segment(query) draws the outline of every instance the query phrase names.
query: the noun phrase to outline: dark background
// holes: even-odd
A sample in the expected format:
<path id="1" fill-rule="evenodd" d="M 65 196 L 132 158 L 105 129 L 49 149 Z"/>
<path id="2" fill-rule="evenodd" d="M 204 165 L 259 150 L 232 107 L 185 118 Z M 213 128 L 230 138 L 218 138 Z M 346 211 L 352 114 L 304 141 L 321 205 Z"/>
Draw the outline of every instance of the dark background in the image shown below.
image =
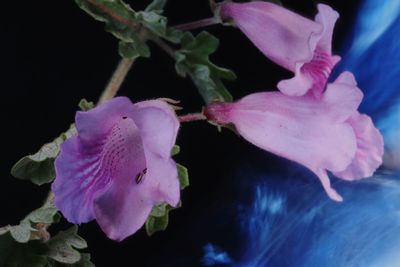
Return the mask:
<path id="1" fill-rule="evenodd" d="M 80 98 L 96 101 L 119 60 L 116 39 L 104 31 L 102 23 L 95 21 L 77 7 L 73 0 L 63 1 L 19 1 L 11 7 L 2 6 L 2 17 L 7 19 L 1 26 L 1 122 L 0 200 L 1 206 L 0 225 L 15 224 L 30 211 L 40 206 L 49 189 L 48 184 L 41 187 L 12 178 L 9 172 L 11 166 L 24 155 L 36 152 L 39 147 L 64 131 L 73 120 Z M 232 217 L 223 216 L 237 199 L 241 190 L 236 185 L 236 179 L 249 179 L 243 173 L 243 165 L 254 169 L 277 170 L 282 160 L 251 146 L 231 132 L 225 131 L 219 134 L 216 128 L 203 122 L 192 122 L 182 126 L 177 143 L 181 146 L 181 153 L 176 160 L 189 168 L 191 185 L 182 194 L 183 208 L 171 212 L 169 229 L 150 238 L 142 230 L 120 244 L 106 238 L 94 221 L 81 226 L 80 233 L 88 242 L 93 261 L 98 266 L 195 266 L 200 264 L 203 245 L 214 240 L 225 243 L 225 247 L 235 248 L 236 235 Z M 236 99 L 252 92 L 273 89 L 278 81 L 291 75 L 268 60 L 236 29 L 217 25 L 206 29 L 220 38 L 221 44 L 218 51 L 212 58 L 217 64 L 233 69 L 238 76 L 238 81 L 225 84 Z M 152 45 L 152 58 L 142 59 L 135 64 L 121 90 L 119 95 L 127 95 L 134 101 L 159 97 L 167 97 L 180 100 L 185 109 L 182 113 L 199 111 L 202 106 L 202 101 L 190 80 L 180 78 L 175 74 L 173 62 L 164 52 Z M 211 16 L 207 0 L 170 0 L 165 9 L 171 25 Z M 349 32 L 357 10 L 358 1 L 333 1 L 325 1 L 342 14 L 335 31 L 334 50 L 338 52 L 342 42 Z M 283 0 L 284 5 L 311 18 L 316 14 L 316 1 Z M 150 1 L 129 1 L 133 8 L 139 10 Z M 65 222 L 61 227 L 68 227 Z"/>

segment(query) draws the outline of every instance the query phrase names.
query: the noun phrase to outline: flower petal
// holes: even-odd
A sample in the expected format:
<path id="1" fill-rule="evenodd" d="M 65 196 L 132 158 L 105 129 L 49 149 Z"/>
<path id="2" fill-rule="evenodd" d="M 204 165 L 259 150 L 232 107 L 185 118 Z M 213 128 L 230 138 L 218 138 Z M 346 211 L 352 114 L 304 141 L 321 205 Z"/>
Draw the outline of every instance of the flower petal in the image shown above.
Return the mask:
<path id="1" fill-rule="evenodd" d="M 132 176 L 133 171 L 125 173 L 125 175 L 115 179 L 106 192 L 100 195 L 96 198 L 94 207 L 96 219 L 103 230 L 109 238 L 120 241 L 134 233 L 144 225 L 152 209 L 153 205 L 164 202 L 176 207 L 180 198 L 180 190 L 176 164 L 170 159 L 165 159 L 151 152 L 146 151 L 146 156 L 147 168 L 144 175 L 140 178 L 140 182 Z"/>
<path id="2" fill-rule="evenodd" d="M 153 202 L 147 199 L 147 189 L 145 184 L 146 178 L 141 178 L 144 179 L 143 184 L 136 184 L 135 177 L 131 174 L 126 176 L 112 182 L 112 183 L 106 192 L 96 197 L 94 204 L 94 208 L 96 219 L 102 229 L 110 239 L 120 241 L 133 234 L 143 226 L 147 219 L 153 207 Z"/>
<path id="3" fill-rule="evenodd" d="M 97 140 L 106 137 L 114 125 L 116 120 L 118 120 L 132 112 L 133 106 L 130 100 L 126 97 L 116 97 L 86 112 L 77 112 L 75 119 L 76 123 L 76 127 L 78 132 L 81 139 L 85 141 L 93 140 Z"/>
<path id="4" fill-rule="evenodd" d="M 356 142 L 352 129 L 346 123 L 335 123 L 330 120 L 329 110 L 324 103 L 308 97 L 290 97 L 277 92 L 268 92 L 249 95 L 233 105 L 230 109 L 229 118 L 241 135 L 247 140 L 261 148 L 304 165 L 312 170 L 320 169 L 337 170 L 344 170 L 351 162 L 355 154 Z"/>
<path id="5" fill-rule="evenodd" d="M 332 56 L 326 53 L 322 53 L 317 50 L 314 53 L 314 58 L 309 62 L 296 62 L 295 76 L 290 79 L 280 81 L 277 86 L 280 91 L 285 94 L 291 96 L 302 96 L 310 92 L 312 95 L 318 99 L 321 98 L 330 74 L 333 68 L 340 60 L 340 56 Z"/>
<path id="6" fill-rule="evenodd" d="M 241 30 L 255 45 L 264 54 L 273 61 L 289 70 L 295 71 L 297 62 L 309 62 L 313 57 L 313 52 L 315 49 L 323 31 L 323 26 L 320 24 L 308 19 L 277 5 L 271 3 L 259 1 L 244 3 L 233 3 L 225 2 L 221 4 L 220 14 L 222 18 L 228 19 L 232 19 Z"/>
<path id="7" fill-rule="evenodd" d="M 332 50 L 332 39 L 334 27 L 336 22 L 339 17 L 339 14 L 329 6 L 324 4 L 318 4 L 317 7 L 319 12 L 316 16 L 315 21 L 323 26 L 323 32 L 317 46 L 321 50 L 330 54 Z"/>
<path id="8" fill-rule="evenodd" d="M 352 126 L 357 138 L 357 150 L 354 158 L 352 162 L 344 171 L 338 172 L 334 172 L 334 175 L 345 180 L 355 180 L 365 178 L 372 176 L 374 172 L 382 163 L 382 159 L 384 151 L 384 147 L 383 138 L 378 129 L 374 125 L 370 117 L 364 114 L 361 114 L 357 112 L 347 122 Z"/>
<path id="9" fill-rule="evenodd" d="M 130 115 L 138 126 L 140 130 L 146 148 L 155 153 L 165 158 L 170 158 L 171 150 L 175 143 L 179 127 L 179 122 L 175 113 L 169 105 L 163 101 L 159 100 L 142 101 L 135 104 L 135 110 Z"/>
<path id="10" fill-rule="evenodd" d="M 330 114 L 331 118 L 336 122 L 342 122 L 346 120 L 352 116 L 359 106 L 362 100 L 363 96 L 362 91 L 358 88 L 354 77 L 352 73 L 348 72 L 344 72 L 332 83 L 327 85 L 327 89 L 322 97 L 322 101 L 326 103 L 326 106 L 330 109 L 325 113 Z"/>
<path id="11" fill-rule="evenodd" d="M 150 183 L 151 191 L 152 194 L 151 197 L 154 201 L 158 203 L 165 202 L 169 204 L 174 207 L 178 205 L 180 198 L 180 185 L 178 177 L 177 168 L 176 163 L 170 158 L 166 159 L 157 154 L 150 151 L 146 151 L 146 159 L 148 163 L 147 165 L 148 167 L 146 180 L 147 178 Z"/>
<path id="12" fill-rule="evenodd" d="M 127 118 L 114 121 L 114 125 L 104 138 L 93 140 L 84 140 L 79 135 L 71 138 L 62 145 L 60 154 L 55 163 L 56 171 L 56 178 L 52 188 L 55 194 L 55 202 L 56 206 L 70 222 L 77 223 L 87 222 L 95 217 L 93 206 L 93 202 L 107 190 L 111 183 L 121 183 L 128 175 L 132 181 L 136 174 L 146 168 L 146 161 L 142 141 L 138 129 L 133 120 Z M 112 206 L 119 204 L 110 202 Z"/>
<path id="13" fill-rule="evenodd" d="M 343 199 L 341 195 L 337 193 L 337 191 L 331 187 L 330 179 L 329 179 L 328 175 L 325 170 L 319 169 L 318 170 L 314 170 L 315 173 L 318 177 L 324 189 L 328 195 L 331 199 L 336 201 L 339 202 L 343 201 Z"/>
<path id="14" fill-rule="evenodd" d="M 52 185 L 52 190 L 55 195 L 55 205 L 63 214 L 68 221 L 76 224 L 91 221 L 94 217 L 92 199 L 92 192 L 97 190 L 93 187 L 88 189 L 89 191 L 83 190 L 81 187 L 85 180 L 91 179 L 93 173 L 96 172 L 98 164 L 98 157 L 97 153 L 90 153 L 82 152 L 81 149 L 80 140 L 78 136 L 74 136 L 67 140 L 62 144 L 60 153 L 55 162 L 56 178 Z"/>

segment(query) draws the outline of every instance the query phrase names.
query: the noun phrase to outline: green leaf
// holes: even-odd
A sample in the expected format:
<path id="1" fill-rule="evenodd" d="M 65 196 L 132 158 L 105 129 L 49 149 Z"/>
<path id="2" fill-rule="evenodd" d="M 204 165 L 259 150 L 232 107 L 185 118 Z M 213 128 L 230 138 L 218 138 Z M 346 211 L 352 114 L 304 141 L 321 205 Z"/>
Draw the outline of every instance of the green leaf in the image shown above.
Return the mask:
<path id="1" fill-rule="evenodd" d="M 54 248 L 49 248 L 49 244 L 34 240 L 27 243 L 19 243 L 15 241 L 9 233 L 0 236 L 0 266 L 13 267 L 23 267 L 27 266 L 32 267 L 94 267 L 94 264 L 90 262 L 90 254 L 83 253 L 79 256 L 79 260 L 73 263 L 67 263 L 59 262 L 53 259 L 48 257 L 49 252 Z"/>
<path id="2" fill-rule="evenodd" d="M 236 75 L 232 71 L 225 68 L 218 67 L 209 60 L 209 56 L 217 50 L 220 41 L 215 37 L 207 32 L 202 32 L 195 37 L 190 33 L 187 32 L 181 39 L 181 49 L 177 51 L 175 56 L 176 62 L 175 66 L 177 73 L 183 77 L 189 75 L 198 89 L 205 102 L 209 103 L 213 101 L 232 101 L 232 97 L 229 92 L 225 87 L 222 80 L 232 80 L 236 79 Z"/>
<path id="3" fill-rule="evenodd" d="M 167 18 L 163 16 L 157 11 L 142 11 L 136 13 L 136 19 L 144 26 L 154 34 L 167 40 L 174 43 L 179 43 L 183 35 L 183 32 L 172 28 L 167 28 Z"/>
<path id="4" fill-rule="evenodd" d="M 89 101 L 88 101 L 85 99 L 81 99 L 78 105 L 81 110 L 83 111 L 87 111 L 91 109 L 95 106 L 93 102 Z"/>
<path id="5" fill-rule="evenodd" d="M 45 205 L 38 209 L 33 211 L 27 216 L 25 220 L 28 220 L 33 223 L 50 224 L 54 223 L 59 221 L 60 217 L 57 208 L 53 205 L 49 203 L 46 203 Z"/>
<path id="6" fill-rule="evenodd" d="M 162 216 L 150 216 L 147 220 L 145 225 L 147 234 L 150 236 L 159 231 L 163 231 L 167 228 L 169 220 L 169 211 L 175 208 L 168 205 L 165 205 L 165 207 L 164 214 L 159 214 Z"/>
<path id="7" fill-rule="evenodd" d="M 13 238 L 15 240 L 20 243 L 25 243 L 29 241 L 31 234 L 31 228 L 32 230 L 30 223 L 27 221 L 22 221 L 19 225 L 13 226 L 9 226 L 9 232 Z"/>
<path id="8" fill-rule="evenodd" d="M 57 261 L 62 263 L 73 264 L 79 262 L 81 258 L 80 252 L 75 249 L 83 249 L 87 247 L 86 241 L 77 235 L 77 226 L 73 226 L 67 230 L 59 232 L 58 234 L 48 241 L 47 245 L 49 246 L 49 250 L 46 255 L 51 258 Z"/>
<path id="9" fill-rule="evenodd" d="M 119 55 L 124 58 L 128 58 L 133 59 L 139 57 L 140 55 L 133 43 L 131 43 L 120 41 L 119 43 L 118 52 L 119 50 Z"/>
<path id="10" fill-rule="evenodd" d="M 12 238 L 17 242 L 22 243 L 26 243 L 30 240 L 36 239 L 40 239 L 40 236 L 37 235 L 38 231 L 37 227 L 40 223 L 40 225 L 49 225 L 59 221 L 60 217 L 57 210 L 51 201 L 47 201 L 43 206 L 35 210 L 30 213 L 21 221 L 19 225 L 11 226 L 10 225 L 0 228 L 0 235 L 3 235 L 9 232 Z"/>
<path id="11" fill-rule="evenodd" d="M 95 19 L 106 24 L 105 29 L 121 41 L 119 47 L 119 54 L 123 57 L 130 58 L 139 56 L 148 57 L 150 56 L 150 52 L 149 48 L 141 36 L 140 31 L 142 24 L 137 18 L 138 14 L 127 4 L 120 0 L 75 0 L 79 7 L 85 11 Z"/>
<path id="12" fill-rule="evenodd" d="M 171 151 L 171 156 L 174 156 L 180 153 L 180 146 L 176 145 L 174 145 Z"/>
<path id="13" fill-rule="evenodd" d="M 166 5 L 167 1 L 168 0 L 153 0 L 152 3 L 151 3 L 147 6 L 145 10 L 146 12 L 150 12 L 153 11 L 162 13 L 165 5 Z"/>
<path id="14" fill-rule="evenodd" d="M 167 206 L 170 206 L 166 203 L 160 203 L 162 204 L 154 205 L 150 215 L 156 217 L 160 217 L 164 216 L 167 211 Z"/>
<path id="15" fill-rule="evenodd" d="M 60 145 L 67 139 L 72 136 L 76 134 L 76 128 L 72 124 L 68 131 L 67 131 L 50 143 L 46 144 L 40 148 L 40 150 L 35 154 L 26 156 L 21 159 L 13 166 L 11 170 L 11 174 L 15 177 L 19 179 L 25 180 L 29 180 L 35 184 L 40 185 L 51 182 L 55 179 L 54 161 L 58 154 L 60 149 Z"/>
<path id="16" fill-rule="evenodd" d="M 180 189 L 182 190 L 189 186 L 189 182 L 188 169 L 182 165 L 181 164 L 177 164 L 178 175 L 180 183 Z"/>
<path id="17" fill-rule="evenodd" d="M 50 262 L 51 264 L 47 267 L 95 267 L 95 266 L 90 260 L 90 254 L 84 253 L 83 254 L 82 252 L 80 261 L 77 262 L 73 264 L 65 264 L 57 262 L 58 261 L 50 260 Z"/>

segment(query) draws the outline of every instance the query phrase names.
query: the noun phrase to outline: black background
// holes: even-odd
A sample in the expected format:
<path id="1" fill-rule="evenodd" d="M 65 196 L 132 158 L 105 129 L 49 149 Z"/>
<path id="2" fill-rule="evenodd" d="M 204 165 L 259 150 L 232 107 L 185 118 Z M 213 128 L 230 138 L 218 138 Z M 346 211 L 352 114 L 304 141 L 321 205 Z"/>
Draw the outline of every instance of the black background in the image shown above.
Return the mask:
<path id="1" fill-rule="evenodd" d="M 1 26 L 1 112 L 0 211 L 0 225 L 15 224 L 31 210 L 40 206 L 49 189 L 48 184 L 40 187 L 12 178 L 9 172 L 12 165 L 21 157 L 29 153 L 34 153 L 43 144 L 51 140 L 65 130 L 72 121 L 80 98 L 96 101 L 119 60 L 117 52 L 117 42 L 114 37 L 104 31 L 102 23 L 95 21 L 78 8 L 73 0 L 63 1 L 19 1 L 11 7 L 2 5 L 2 16 L 5 21 Z M 202 255 L 202 246 L 213 239 L 218 239 L 235 249 L 235 231 L 232 225 L 233 218 L 221 216 L 229 205 L 223 205 L 235 202 L 238 189 L 232 186 L 242 165 L 273 170 L 280 159 L 251 146 L 231 132 L 225 131 L 219 134 L 216 128 L 204 122 L 192 122 L 182 126 L 178 140 L 182 151 L 176 160 L 189 167 L 191 186 L 182 194 L 183 208 L 171 213 L 171 221 L 167 231 L 148 238 L 143 230 L 121 243 L 108 240 L 94 221 L 81 226 L 80 233 L 88 242 L 93 261 L 98 266 L 197 266 Z M 220 38 L 221 44 L 218 51 L 212 58 L 217 64 L 233 69 L 238 76 L 238 81 L 226 83 L 234 97 L 238 98 L 252 92 L 273 89 L 278 81 L 291 75 L 268 60 L 236 29 L 217 25 L 206 29 Z M 142 59 L 135 64 L 121 90 L 119 95 L 127 95 L 134 101 L 159 97 L 167 97 L 180 100 L 185 109 L 182 113 L 199 111 L 203 103 L 190 80 L 180 78 L 175 74 L 173 62 L 164 52 L 152 45 L 152 58 Z M 207 0 L 169 0 L 165 13 L 173 25 L 211 16 Z M 350 33 L 351 25 L 357 11 L 358 1 L 333 1 L 326 1 L 342 14 L 335 31 L 334 50 L 339 52 L 343 39 Z M 309 0 L 283 0 L 285 6 L 312 18 L 316 12 L 316 2 Z M 134 10 L 143 8 L 149 1 L 129 1 Z M 68 227 L 65 222 L 59 227 Z"/>

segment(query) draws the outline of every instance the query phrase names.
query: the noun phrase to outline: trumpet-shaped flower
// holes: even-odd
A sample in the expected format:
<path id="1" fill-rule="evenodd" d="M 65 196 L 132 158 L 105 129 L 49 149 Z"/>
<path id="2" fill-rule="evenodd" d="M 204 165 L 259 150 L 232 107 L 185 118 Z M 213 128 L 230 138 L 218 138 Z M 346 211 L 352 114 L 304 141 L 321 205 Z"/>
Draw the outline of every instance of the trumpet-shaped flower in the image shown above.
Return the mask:
<path id="1" fill-rule="evenodd" d="M 314 94 L 316 97 L 320 97 L 322 93 L 332 69 L 341 58 L 337 56 L 332 56 L 331 47 L 332 37 L 334 25 L 338 17 L 338 13 L 327 5 L 319 4 L 318 7 L 319 12 L 314 21 L 299 15 L 278 5 L 266 2 L 258 1 L 254 1 L 246 3 L 234 3 L 226 2 L 221 4 L 220 11 L 220 15 L 223 20 L 231 19 L 234 23 L 255 45 L 263 54 L 276 63 L 296 74 L 292 79 L 282 81 L 278 83 L 278 89 L 285 94 L 295 96 L 301 96 L 307 93 L 311 89 L 310 93 Z"/>
<path id="2" fill-rule="evenodd" d="M 205 110 L 206 117 L 220 124 L 232 123 L 243 138 L 260 148 L 304 165 L 318 176 L 327 194 L 336 201 L 341 201 L 342 197 L 331 187 L 327 171 L 331 171 L 339 177 L 348 180 L 363 178 L 371 175 L 381 163 L 383 151 L 383 140 L 379 132 L 374 126 L 371 120 L 365 115 L 360 115 L 357 110 L 363 96 L 361 91 L 356 87 L 352 73 L 345 72 L 333 83 L 328 85 L 320 100 L 310 95 L 300 96 L 288 96 L 280 92 L 266 92 L 251 94 L 234 103 L 212 103 Z"/>
<path id="3" fill-rule="evenodd" d="M 158 100 L 152 100 L 132 104 L 128 98 L 119 97 L 108 101 L 101 105 L 87 112 L 77 112 L 76 117 L 76 126 L 78 134 L 64 142 L 61 146 L 61 152 L 55 162 L 56 172 L 56 179 L 52 186 L 55 197 L 55 205 L 61 211 L 68 221 L 75 223 L 83 223 L 95 219 L 110 239 L 121 240 L 132 234 L 142 227 L 151 212 L 153 205 L 162 202 L 166 202 L 173 206 L 178 204 L 180 196 L 179 184 L 175 162 L 171 159 L 170 152 L 175 142 L 179 125 L 176 115 L 166 103 Z"/>

